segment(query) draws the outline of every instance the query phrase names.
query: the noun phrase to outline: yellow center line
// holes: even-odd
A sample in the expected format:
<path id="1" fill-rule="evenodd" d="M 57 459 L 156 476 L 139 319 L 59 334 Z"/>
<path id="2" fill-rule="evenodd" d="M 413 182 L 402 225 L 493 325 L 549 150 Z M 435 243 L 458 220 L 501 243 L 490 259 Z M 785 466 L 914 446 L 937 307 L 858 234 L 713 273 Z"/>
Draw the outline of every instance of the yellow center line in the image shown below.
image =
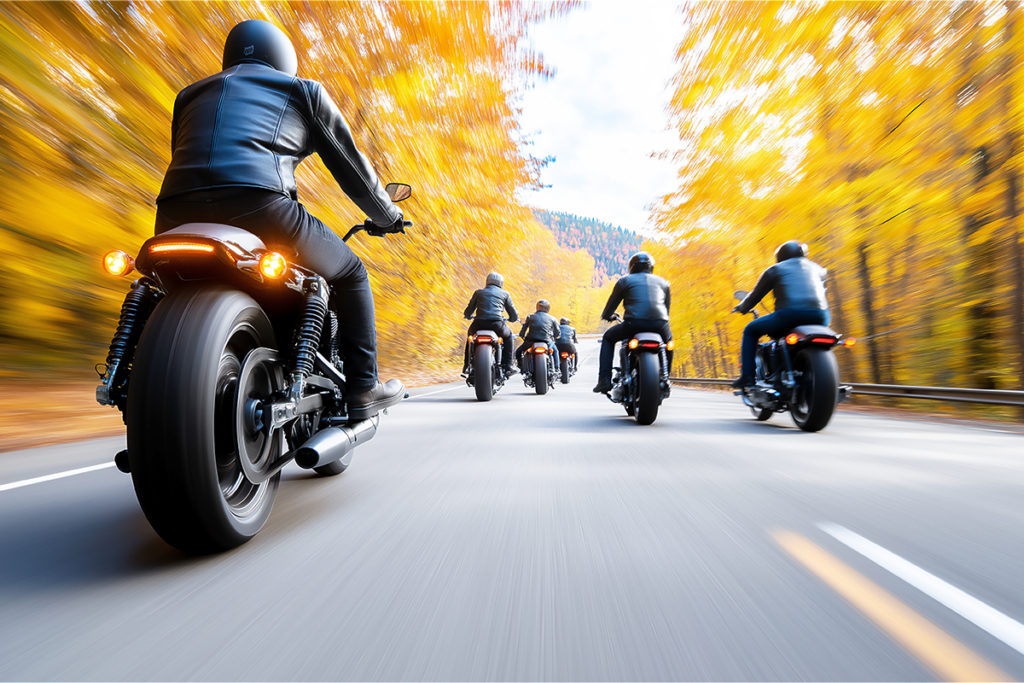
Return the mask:
<path id="1" fill-rule="evenodd" d="M 792 532 L 778 531 L 772 535 L 785 550 L 941 677 L 950 681 L 1005 681 L 1013 679 L 890 594 L 804 537 Z"/>

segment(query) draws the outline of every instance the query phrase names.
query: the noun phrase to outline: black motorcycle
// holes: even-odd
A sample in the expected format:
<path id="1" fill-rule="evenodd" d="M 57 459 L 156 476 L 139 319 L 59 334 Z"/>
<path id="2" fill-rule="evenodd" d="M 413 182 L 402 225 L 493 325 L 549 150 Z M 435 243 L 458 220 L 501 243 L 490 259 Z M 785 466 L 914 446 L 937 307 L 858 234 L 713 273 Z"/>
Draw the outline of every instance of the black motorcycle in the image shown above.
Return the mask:
<path id="1" fill-rule="evenodd" d="M 620 346 L 620 365 L 613 368 L 612 389 L 608 396 L 613 402 L 623 404 L 628 415 L 634 417 L 639 425 L 649 425 L 655 422 L 662 401 L 670 396 L 667 351 L 672 350 L 673 341 L 664 342 L 660 334 L 652 332 L 639 332 Z"/>
<path id="2" fill-rule="evenodd" d="M 528 346 L 522 357 L 522 370 L 524 385 L 535 388 L 537 394 L 542 395 L 547 393 L 549 388 L 553 388 L 556 375 L 556 367 L 554 359 L 555 348 L 544 342 L 524 342 Z"/>
<path id="3" fill-rule="evenodd" d="M 503 339 L 496 333 L 489 330 L 481 330 L 468 336 L 470 364 L 466 380 L 468 386 L 475 388 L 477 398 L 481 401 L 490 401 L 493 397 L 503 386 L 506 378 L 500 362 L 503 351 Z M 511 349 L 503 352 L 512 353 Z"/>
<path id="4" fill-rule="evenodd" d="M 560 360 L 559 364 L 560 374 L 562 384 L 569 384 L 571 376 L 576 375 L 578 358 L 577 354 L 561 351 L 559 354 Z"/>
<path id="5" fill-rule="evenodd" d="M 136 260 L 120 250 L 106 254 L 103 264 L 110 275 L 127 275 L 134 267 L 141 275 L 125 299 L 96 394 L 99 403 L 120 408 L 127 427 L 127 449 L 114 456 L 118 469 L 131 475 L 138 500 L 150 524 L 165 541 L 186 552 L 203 553 L 235 548 L 253 537 L 267 521 L 277 492 L 282 468 L 291 462 L 324 476 L 338 475 L 349 466 L 354 448 L 374 438 L 380 416 L 346 413 L 344 372 L 338 354 L 338 319 L 328 307 L 329 287 L 320 275 L 291 263 L 248 231 L 224 225 L 196 223 L 184 225 L 145 241 Z M 345 239 L 362 230 L 379 237 L 405 228 L 379 228 L 368 221 L 351 229 Z M 390 184 L 385 189 L 396 203 L 412 196 L 409 185 Z"/>
<path id="6" fill-rule="evenodd" d="M 840 384 L 838 364 L 833 352 L 836 347 L 851 347 L 857 342 L 853 337 L 840 342 L 842 335 L 823 325 L 803 325 L 794 328 L 781 338 L 760 344 L 755 357 L 755 385 L 733 392 L 740 395 L 757 421 L 766 421 L 776 412 L 789 411 L 794 422 L 802 431 L 815 432 L 827 426 L 838 404 L 849 401 L 851 387 Z M 744 291 L 735 291 L 734 296 L 742 301 L 748 294 Z M 755 320 L 758 316 L 757 310 L 751 310 Z"/>

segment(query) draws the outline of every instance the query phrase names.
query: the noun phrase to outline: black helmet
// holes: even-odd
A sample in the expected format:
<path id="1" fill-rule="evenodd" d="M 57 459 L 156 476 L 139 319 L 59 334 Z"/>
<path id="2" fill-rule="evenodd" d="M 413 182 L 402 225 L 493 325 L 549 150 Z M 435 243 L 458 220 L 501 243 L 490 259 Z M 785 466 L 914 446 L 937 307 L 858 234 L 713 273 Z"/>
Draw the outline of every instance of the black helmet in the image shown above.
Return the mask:
<path id="1" fill-rule="evenodd" d="M 642 251 L 634 254 L 630 257 L 628 264 L 628 269 L 630 274 L 644 272 L 649 273 L 653 273 L 655 263 L 653 257 L 647 252 Z"/>
<path id="2" fill-rule="evenodd" d="M 536 309 L 537 311 L 541 311 L 546 313 L 550 312 L 551 305 L 549 301 L 541 299 L 537 302 Z"/>
<path id="3" fill-rule="evenodd" d="M 267 21 L 254 19 L 241 22 L 230 31 L 225 42 L 223 61 L 223 70 L 242 63 L 251 63 L 262 64 L 292 76 L 297 75 L 297 56 L 291 41 L 281 29 Z"/>
<path id="4" fill-rule="evenodd" d="M 806 257 L 808 252 L 807 245 L 796 240 L 792 240 L 782 244 L 775 252 L 776 261 L 781 262 L 793 258 Z"/>
<path id="5" fill-rule="evenodd" d="M 493 285 L 500 288 L 503 287 L 503 277 L 498 273 L 493 271 L 486 276 L 485 286 Z"/>
<path id="6" fill-rule="evenodd" d="M 570 325 L 570 321 L 567 317 L 562 317 L 560 320 L 560 325 Z"/>

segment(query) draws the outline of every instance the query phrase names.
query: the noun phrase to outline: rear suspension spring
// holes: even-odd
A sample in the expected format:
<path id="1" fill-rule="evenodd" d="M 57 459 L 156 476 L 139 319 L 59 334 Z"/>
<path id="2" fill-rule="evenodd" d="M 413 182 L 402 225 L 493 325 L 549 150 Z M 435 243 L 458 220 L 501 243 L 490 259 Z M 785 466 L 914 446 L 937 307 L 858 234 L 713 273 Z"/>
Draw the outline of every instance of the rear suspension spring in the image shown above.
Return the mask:
<path id="1" fill-rule="evenodd" d="M 126 398 L 131 366 L 139 339 L 146 322 L 156 305 L 164 295 L 154 287 L 152 282 L 143 278 L 134 282 L 122 305 L 118 326 L 110 344 L 106 360 L 102 386 L 106 388 L 106 403 L 115 405 L 123 410 Z"/>
<path id="2" fill-rule="evenodd" d="M 315 360 L 327 311 L 327 303 L 316 288 L 307 293 L 302 312 L 295 330 L 292 361 L 290 371 L 293 376 L 298 375 L 304 378 L 313 372 Z"/>

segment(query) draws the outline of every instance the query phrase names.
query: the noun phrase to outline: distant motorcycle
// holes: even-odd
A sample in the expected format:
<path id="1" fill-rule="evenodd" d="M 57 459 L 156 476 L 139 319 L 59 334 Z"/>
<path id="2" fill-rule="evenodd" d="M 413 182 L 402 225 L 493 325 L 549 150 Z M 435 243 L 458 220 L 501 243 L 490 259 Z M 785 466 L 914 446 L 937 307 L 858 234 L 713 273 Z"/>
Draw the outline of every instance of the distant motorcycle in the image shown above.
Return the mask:
<path id="1" fill-rule="evenodd" d="M 493 397 L 503 386 L 506 378 L 500 363 L 503 342 L 501 337 L 495 332 L 488 330 L 480 330 L 468 338 L 470 346 L 470 365 L 466 381 L 467 385 L 474 388 L 478 401 L 490 401 Z M 504 352 L 512 353 L 511 349 Z"/>
<path id="2" fill-rule="evenodd" d="M 554 359 L 555 349 L 544 342 L 526 342 L 528 346 L 522 357 L 522 370 L 524 385 L 535 388 L 537 394 L 542 395 L 547 393 L 549 388 L 553 387 L 556 376 L 555 363 Z"/>
<path id="3" fill-rule="evenodd" d="M 576 374 L 577 368 L 578 358 L 577 354 L 572 354 L 563 351 L 559 353 L 560 358 L 559 367 L 561 380 L 562 384 L 569 384 L 570 378 Z"/>
<path id="4" fill-rule="evenodd" d="M 755 385 L 733 392 L 741 397 L 757 421 L 766 421 L 776 412 L 789 411 L 794 422 L 802 431 L 815 432 L 827 426 L 838 404 L 849 401 L 851 387 L 840 384 L 838 365 L 833 350 L 839 346 L 852 347 L 857 341 L 852 338 L 840 341 L 841 335 L 824 325 L 803 325 L 794 328 L 781 338 L 760 344 L 755 357 Z M 742 301 L 748 294 L 744 291 L 735 291 L 734 296 Z M 752 310 L 753 317 L 758 318 L 757 310 Z"/>
<path id="5" fill-rule="evenodd" d="M 652 332 L 639 332 L 620 346 L 620 366 L 613 368 L 612 389 L 608 396 L 611 401 L 623 404 L 628 415 L 634 417 L 639 425 L 649 425 L 655 423 L 662 401 L 670 396 L 670 385 L 668 375 L 667 351 L 672 350 L 673 341 L 664 342 L 660 334 Z M 616 313 L 613 319 L 621 319 Z"/>
<path id="6" fill-rule="evenodd" d="M 193 222 L 146 240 L 136 259 L 119 250 L 104 256 L 104 267 L 110 275 L 126 276 L 134 269 L 142 274 L 126 297 L 96 393 L 97 402 L 121 409 L 127 428 L 127 449 L 114 456 L 118 469 L 131 475 L 138 500 L 151 526 L 169 544 L 187 552 L 204 553 L 234 548 L 251 539 L 267 521 L 277 492 L 282 468 L 292 461 L 325 477 L 340 474 L 349 466 L 354 448 L 374 438 L 380 416 L 347 411 L 345 378 L 338 354 L 338 319 L 328 306 L 330 288 L 322 276 L 290 262 L 249 231 L 225 225 Z M 404 231 L 404 227 L 382 228 L 368 221 L 351 229 L 345 239 L 362 230 L 375 237 Z M 409 185 L 389 184 L 385 189 L 395 203 L 412 196 Z"/>

